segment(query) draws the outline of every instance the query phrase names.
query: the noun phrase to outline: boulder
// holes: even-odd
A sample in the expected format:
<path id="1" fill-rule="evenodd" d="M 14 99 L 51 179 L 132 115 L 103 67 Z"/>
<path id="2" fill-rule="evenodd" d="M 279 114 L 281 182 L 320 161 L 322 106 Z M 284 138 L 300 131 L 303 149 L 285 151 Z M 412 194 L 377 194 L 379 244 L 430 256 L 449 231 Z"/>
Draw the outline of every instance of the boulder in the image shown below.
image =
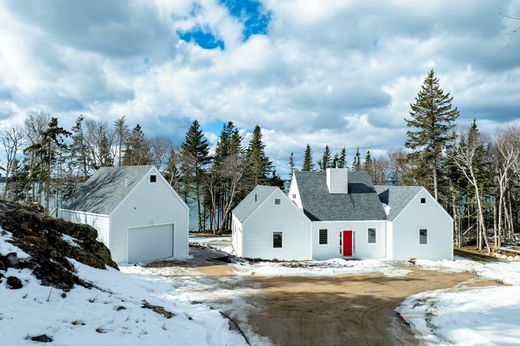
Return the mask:
<path id="1" fill-rule="evenodd" d="M 23 285 L 20 279 L 16 277 L 12 276 L 9 276 L 6 281 L 7 287 L 11 289 L 19 289 L 23 287 Z"/>
<path id="2" fill-rule="evenodd" d="M 53 338 L 45 334 L 40 334 L 42 335 L 32 336 L 31 339 L 32 341 L 48 343 L 49 342 L 53 342 Z"/>

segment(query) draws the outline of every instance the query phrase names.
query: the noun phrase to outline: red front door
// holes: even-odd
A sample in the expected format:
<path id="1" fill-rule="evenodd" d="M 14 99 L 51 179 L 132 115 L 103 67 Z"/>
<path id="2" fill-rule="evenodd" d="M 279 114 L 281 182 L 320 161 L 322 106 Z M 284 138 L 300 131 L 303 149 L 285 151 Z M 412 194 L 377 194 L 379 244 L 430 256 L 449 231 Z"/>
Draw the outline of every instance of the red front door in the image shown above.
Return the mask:
<path id="1" fill-rule="evenodd" d="M 353 237 L 352 230 L 344 230 L 343 233 L 343 256 L 346 257 L 351 257 L 353 253 L 353 241 L 352 243 Z"/>

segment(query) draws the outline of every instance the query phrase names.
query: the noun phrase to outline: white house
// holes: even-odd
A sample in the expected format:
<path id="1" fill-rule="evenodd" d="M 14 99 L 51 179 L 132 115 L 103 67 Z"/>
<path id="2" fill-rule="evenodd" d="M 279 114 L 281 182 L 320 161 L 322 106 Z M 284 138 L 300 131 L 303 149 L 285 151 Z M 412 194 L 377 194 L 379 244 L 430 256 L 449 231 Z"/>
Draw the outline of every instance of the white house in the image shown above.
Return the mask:
<path id="1" fill-rule="evenodd" d="M 297 260 L 308 259 L 352 258 L 425 259 L 453 259 L 452 227 L 453 221 L 451 217 L 423 186 L 374 186 L 367 172 L 350 172 L 346 169 L 335 168 L 320 172 L 294 172 L 287 197 L 278 187 L 258 186 L 233 210 L 233 245 L 237 256 L 252 258 Z"/>
<path id="2" fill-rule="evenodd" d="M 154 166 L 122 166 L 120 167 L 105 167 L 101 168 L 81 186 L 68 204 L 60 208 L 60 216 L 65 219 L 76 223 L 89 224 L 98 231 L 98 240 L 102 241 L 111 251 L 113 260 L 119 263 L 134 263 L 171 257 L 180 258 L 188 256 L 188 240 L 189 208 Z"/>

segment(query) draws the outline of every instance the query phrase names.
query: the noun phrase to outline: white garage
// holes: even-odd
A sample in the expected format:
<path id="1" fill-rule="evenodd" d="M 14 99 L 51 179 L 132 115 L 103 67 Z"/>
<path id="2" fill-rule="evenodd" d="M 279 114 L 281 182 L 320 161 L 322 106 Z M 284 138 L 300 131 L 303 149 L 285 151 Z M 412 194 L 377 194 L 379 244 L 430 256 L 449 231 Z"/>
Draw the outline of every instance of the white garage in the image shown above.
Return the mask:
<path id="1" fill-rule="evenodd" d="M 81 185 L 78 191 L 66 205 L 60 209 L 60 216 L 67 220 L 78 223 L 89 224 L 98 231 L 98 240 L 102 241 L 110 249 L 113 260 L 119 263 L 136 263 L 167 258 L 186 258 L 188 254 L 188 234 L 189 208 L 168 183 L 156 168 L 152 166 L 101 167 L 94 175 Z"/>
<path id="2" fill-rule="evenodd" d="M 134 263 L 143 262 L 153 260 L 174 257 L 174 224 L 168 224 L 164 225 L 129 228 L 128 233 L 128 263 Z"/>

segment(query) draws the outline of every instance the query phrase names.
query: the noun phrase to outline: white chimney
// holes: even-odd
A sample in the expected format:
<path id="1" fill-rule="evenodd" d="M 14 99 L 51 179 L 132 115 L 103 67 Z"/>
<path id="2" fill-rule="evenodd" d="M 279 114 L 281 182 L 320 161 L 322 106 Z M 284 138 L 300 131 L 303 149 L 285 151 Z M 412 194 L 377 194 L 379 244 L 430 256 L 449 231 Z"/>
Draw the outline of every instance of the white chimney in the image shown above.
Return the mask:
<path id="1" fill-rule="evenodd" d="M 348 168 L 326 168 L 326 180 L 329 193 L 348 193 Z"/>

